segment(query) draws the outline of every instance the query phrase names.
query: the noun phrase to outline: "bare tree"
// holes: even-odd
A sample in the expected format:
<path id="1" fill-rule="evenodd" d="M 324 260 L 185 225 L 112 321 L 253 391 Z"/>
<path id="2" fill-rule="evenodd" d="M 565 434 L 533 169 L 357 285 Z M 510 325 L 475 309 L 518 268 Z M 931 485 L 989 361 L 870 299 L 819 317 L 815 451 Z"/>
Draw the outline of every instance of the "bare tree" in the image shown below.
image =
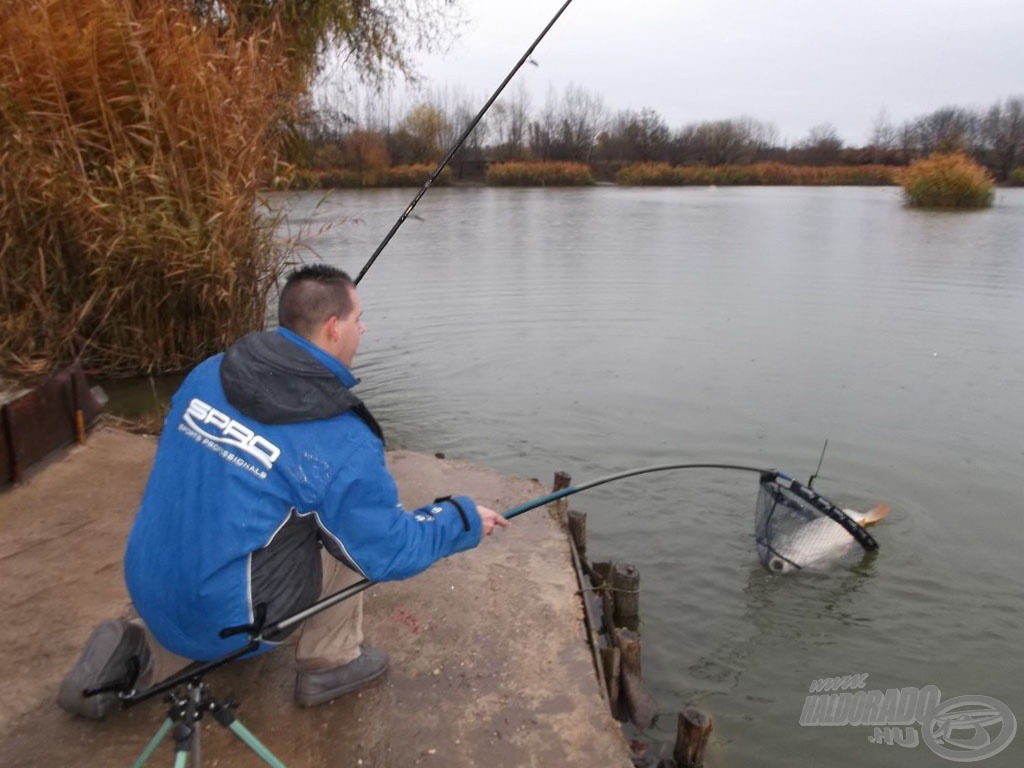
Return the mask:
<path id="1" fill-rule="evenodd" d="M 558 125 L 558 97 L 553 87 L 549 86 L 547 92 L 544 106 L 538 118 L 531 122 L 529 128 L 529 141 L 532 154 L 538 159 L 543 160 L 560 159 L 557 143 Z"/>
<path id="2" fill-rule="evenodd" d="M 671 151 L 671 132 L 664 120 L 653 108 L 645 107 L 638 112 L 629 110 L 621 111 L 612 119 L 607 130 L 600 134 L 599 143 L 602 156 L 605 160 L 632 162 L 666 161 L 670 159 Z"/>
<path id="3" fill-rule="evenodd" d="M 752 160 L 758 147 L 758 142 L 752 134 L 752 125 L 757 121 L 751 121 L 747 118 L 740 118 L 697 123 L 686 126 L 677 133 L 674 140 L 678 160 L 685 162 L 693 162 L 715 165 L 748 163 Z"/>
<path id="4" fill-rule="evenodd" d="M 973 152 L 978 147 L 980 118 L 976 113 L 968 109 L 959 107 L 945 107 L 907 123 L 902 133 L 904 148 L 911 156 L 923 156 L 938 152 L 952 152 L 956 151 Z"/>
<path id="5" fill-rule="evenodd" d="M 899 160 L 901 144 L 900 131 L 892 122 L 887 108 L 882 105 L 874 121 L 867 149 L 867 157 L 874 163 L 891 163 Z"/>
<path id="6" fill-rule="evenodd" d="M 811 128 L 807 137 L 798 145 L 805 161 L 814 165 L 829 165 L 838 162 L 840 153 L 843 147 L 843 142 L 834 126 L 829 123 L 822 123 Z"/>
<path id="7" fill-rule="evenodd" d="M 1006 179 L 1015 168 L 1024 164 L 1024 95 L 1006 99 L 1005 105 L 998 102 L 990 108 L 981 125 L 981 136 L 985 160 L 1001 179 Z"/>
<path id="8" fill-rule="evenodd" d="M 552 87 L 548 89 L 545 105 L 539 117 L 530 124 L 530 146 L 534 156 L 542 160 L 567 160 L 583 162 L 588 161 L 605 122 L 605 108 L 601 97 L 571 83 L 560 99 Z"/>
<path id="9" fill-rule="evenodd" d="M 524 84 L 520 81 L 516 87 L 504 93 L 493 106 L 489 121 L 495 141 L 492 151 L 493 158 L 498 161 L 523 160 L 528 157 L 528 140 L 531 100 Z"/>
<path id="10" fill-rule="evenodd" d="M 424 101 L 411 108 L 401 122 L 397 130 L 390 135 L 389 149 L 392 160 L 397 164 L 422 163 L 434 163 L 440 159 L 442 152 L 442 143 L 447 127 L 447 119 L 437 105 Z"/>
<path id="11" fill-rule="evenodd" d="M 599 133 L 603 130 L 606 117 L 606 112 L 602 96 L 570 83 L 566 89 L 560 106 L 556 114 L 557 124 L 557 141 L 560 146 L 562 154 L 561 159 L 585 162 L 589 160 Z"/>
<path id="12" fill-rule="evenodd" d="M 888 109 L 884 106 L 880 108 L 873 124 L 871 136 L 869 142 L 870 147 L 882 150 L 890 150 L 898 148 L 899 138 L 899 132 L 891 120 Z"/>
<path id="13" fill-rule="evenodd" d="M 780 141 L 778 129 L 774 124 L 760 121 L 748 116 L 742 116 L 734 120 L 749 137 L 758 152 L 777 148 Z"/>

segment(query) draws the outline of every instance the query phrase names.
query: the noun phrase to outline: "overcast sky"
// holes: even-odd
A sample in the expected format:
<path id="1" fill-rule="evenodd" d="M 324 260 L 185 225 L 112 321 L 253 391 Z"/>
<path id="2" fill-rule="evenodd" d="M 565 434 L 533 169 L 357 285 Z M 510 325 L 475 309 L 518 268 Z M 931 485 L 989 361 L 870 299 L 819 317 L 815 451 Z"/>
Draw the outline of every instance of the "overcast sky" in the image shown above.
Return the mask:
<path id="1" fill-rule="evenodd" d="M 830 122 L 848 144 L 864 144 L 883 106 L 896 124 L 946 105 L 985 107 L 1004 97 L 1024 94 L 1024 0 L 867 0 L 839 3 L 817 0 L 574 0 L 533 56 L 540 66 L 525 66 L 517 76 L 531 92 L 535 111 L 542 105 L 550 85 L 560 91 L 571 82 L 601 95 L 610 110 L 653 106 L 674 129 L 689 122 L 747 115 L 776 125 L 784 142 L 802 139 L 812 126 Z M 466 20 L 461 36 L 446 55 L 418 56 L 421 71 L 432 88 L 459 88 L 484 102 L 564 0 L 462 0 Z"/>

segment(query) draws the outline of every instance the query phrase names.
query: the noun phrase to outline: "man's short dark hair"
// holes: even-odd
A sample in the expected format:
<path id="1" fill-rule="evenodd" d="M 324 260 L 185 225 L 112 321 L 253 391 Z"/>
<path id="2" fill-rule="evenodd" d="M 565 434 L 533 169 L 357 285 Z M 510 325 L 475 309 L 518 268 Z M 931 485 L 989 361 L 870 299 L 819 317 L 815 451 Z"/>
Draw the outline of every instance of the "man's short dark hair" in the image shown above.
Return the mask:
<path id="1" fill-rule="evenodd" d="M 347 317 L 353 309 L 350 291 L 355 286 L 348 274 L 337 268 L 322 263 L 302 267 L 291 272 L 280 295 L 278 309 L 278 321 L 280 326 L 308 339 L 313 337 L 324 322 L 332 316 Z"/>

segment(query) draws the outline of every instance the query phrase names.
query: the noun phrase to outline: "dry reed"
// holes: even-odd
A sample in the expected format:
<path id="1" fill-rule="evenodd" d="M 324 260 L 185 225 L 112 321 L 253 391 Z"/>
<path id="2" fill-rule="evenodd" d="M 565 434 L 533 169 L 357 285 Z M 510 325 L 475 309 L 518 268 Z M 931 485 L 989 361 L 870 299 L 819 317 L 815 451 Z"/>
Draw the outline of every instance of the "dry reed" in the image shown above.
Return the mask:
<path id="1" fill-rule="evenodd" d="M 895 169 L 888 166 L 876 165 L 848 166 L 799 166 L 780 163 L 767 162 L 744 165 L 698 166 L 673 166 L 666 163 L 645 163 L 629 165 L 619 171 L 616 177 L 617 184 L 638 186 L 729 185 L 771 186 L 794 185 L 832 186 L 855 185 L 891 185 L 895 183 Z"/>
<path id="2" fill-rule="evenodd" d="M 486 183 L 493 186 L 577 186 L 593 184 L 594 180 L 589 166 L 583 163 L 567 162 L 509 162 L 491 164 L 486 173 Z"/>
<path id="3" fill-rule="evenodd" d="M 112 374 L 180 370 L 263 323 L 267 296 L 279 270 L 281 255 L 273 244 L 274 221 L 258 211 L 258 185 L 274 171 L 275 129 L 293 83 L 269 33 L 241 38 L 229 24 L 215 30 L 197 25 L 181 3 L 122 0 L 29 0 L 5 4 L 0 26 L 0 367 L 21 376 L 42 374 L 79 355 L 88 367 Z"/>
<path id="4" fill-rule="evenodd" d="M 903 188 L 905 198 L 909 205 L 920 207 L 973 209 L 988 207 L 992 204 L 995 184 L 993 177 L 987 170 L 962 153 L 941 154 L 937 153 L 926 159 L 915 161 L 899 175 L 899 181 Z"/>
<path id="5" fill-rule="evenodd" d="M 291 175 L 280 180 L 275 188 L 295 190 L 350 189 L 388 187 L 420 187 L 435 169 L 435 165 L 421 164 L 366 169 L 359 171 L 346 168 L 336 168 L 323 170 L 303 169 L 295 169 Z M 451 182 L 451 168 L 445 167 L 432 186 L 449 186 Z"/>

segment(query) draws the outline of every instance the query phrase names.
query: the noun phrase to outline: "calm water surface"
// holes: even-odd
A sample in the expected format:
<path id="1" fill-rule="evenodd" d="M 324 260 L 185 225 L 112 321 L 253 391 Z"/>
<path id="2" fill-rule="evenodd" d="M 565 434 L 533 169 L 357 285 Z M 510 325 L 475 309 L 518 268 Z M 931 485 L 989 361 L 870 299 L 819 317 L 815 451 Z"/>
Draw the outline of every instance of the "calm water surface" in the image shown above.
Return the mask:
<path id="1" fill-rule="evenodd" d="M 1021 653 L 1024 603 L 1024 439 L 1024 190 L 1000 190 L 994 208 L 980 213 L 944 214 L 907 210 L 891 188 L 431 190 L 361 285 L 368 329 L 356 366 L 361 390 L 396 445 L 446 454 L 548 482 L 553 469 L 568 470 L 578 482 L 630 467 L 677 461 L 715 461 L 781 467 L 805 479 L 814 471 L 823 441 L 831 441 L 817 488 L 843 505 L 863 509 L 884 500 L 894 511 L 875 531 L 882 551 L 853 572 L 779 577 L 763 571 L 752 552 L 754 477 L 720 472 L 662 474 L 598 489 L 576 498 L 576 507 L 588 512 L 591 555 L 634 562 L 642 569 L 645 673 L 665 714 L 650 735 L 671 742 L 677 711 L 693 701 L 715 715 L 711 766 L 933 766 L 949 764 L 926 749 L 871 744 L 869 727 L 811 728 L 797 724 L 810 681 L 821 677 L 869 672 L 867 689 L 937 685 L 945 699 L 972 693 L 998 698 L 1024 720 Z M 309 242 L 318 257 L 356 273 L 412 195 L 410 190 L 277 197 L 293 231 L 333 223 Z M 1024 734 L 983 765 L 1024 764 Z"/>

